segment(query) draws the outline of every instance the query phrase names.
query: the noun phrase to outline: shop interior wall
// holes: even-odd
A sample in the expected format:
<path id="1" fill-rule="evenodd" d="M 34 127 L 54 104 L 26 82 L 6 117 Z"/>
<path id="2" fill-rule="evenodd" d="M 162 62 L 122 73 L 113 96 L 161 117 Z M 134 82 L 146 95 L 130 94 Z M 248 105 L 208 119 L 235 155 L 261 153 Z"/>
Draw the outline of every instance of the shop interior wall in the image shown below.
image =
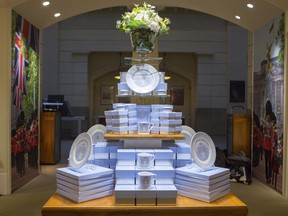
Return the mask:
<path id="1" fill-rule="evenodd" d="M 197 118 L 193 119 L 196 130 L 206 131 L 209 135 L 222 137 L 221 143 L 225 144 L 226 128 L 226 115 L 235 104 L 229 102 L 229 94 L 230 80 L 240 80 L 247 81 L 247 37 L 247 31 L 236 25 L 210 15 L 183 9 L 168 9 L 158 13 L 171 19 L 171 29 L 170 34 L 159 37 L 159 52 L 194 53 L 197 57 L 197 70 L 195 78 L 196 82 L 196 97 L 194 103 Z M 44 29 L 43 33 L 42 98 L 46 98 L 48 94 L 63 94 L 70 104 L 75 115 L 83 115 L 91 117 L 89 95 L 91 91 L 89 87 L 88 70 L 89 52 L 131 52 L 129 37 L 115 28 L 116 21 L 126 9 L 113 8 L 80 15 L 66 20 Z M 109 65 L 109 72 L 118 70 L 119 64 Z M 246 112 L 246 102 L 238 104 L 245 108 L 238 112 Z M 91 120 L 85 124 L 83 130 L 89 129 Z M 180 74 L 185 77 L 191 77 L 191 74 Z M 97 71 L 99 77 L 103 75 L 101 71 Z M 175 66 L 182 62 L 175 62 Z"/>

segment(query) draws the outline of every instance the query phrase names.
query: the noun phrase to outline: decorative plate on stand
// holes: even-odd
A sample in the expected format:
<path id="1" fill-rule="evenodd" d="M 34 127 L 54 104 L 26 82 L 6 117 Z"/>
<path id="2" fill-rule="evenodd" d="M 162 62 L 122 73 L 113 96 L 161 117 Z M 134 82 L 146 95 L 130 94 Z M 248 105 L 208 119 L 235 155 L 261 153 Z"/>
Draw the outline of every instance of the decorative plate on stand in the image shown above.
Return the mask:
<path id="1" fill-rule="evenodd" d="M 69 162 L 69 166 L 74 169 L 78 169 L 82 167 L 86 162 L 90 155 L 91 149 L 91 144 L 92 142 L 91 137 L 88 133 L 84 132 L 84 133 L 79 134 L 74 141 L 71 147 L 68 160 Z"/>
<path id="2" fill-rule="evenodd" d="M 106 127 L 104 125 L 100 124 L 96 124 L 89 128 L 90 129 L 86 132 L 91 136 L 92 142 L 92 144 L 96 144 L 97 142 L 106 141 L 104 138 L 104 136 L 106 132 Z"/>
<path id="3" fill-rule="evenodd" d="M 214 164 L 216 159 L 216 151 L 214 143 L 210 136 L 204 132 L 197 132 L 193 137 L 191 141 L 191 150 L 193 159 L 200 168 L 207 169 L 211 168 Z"/>
<path id="4" fill-rule="evenodd" d="M 127 71 L 126 77 L 126 81 L 129 88 L 133 91 L 137 93 L 149 93 L 153 91 L 158 85 L 160 80 L 160 76 L 158 71 L 152 66 L 148 64 L 137 64 L 133 66 Z"/>
<path id="5" fill-rule="evenodd" d="M 191 141 L 193 137 L 196 132 L 190 127 L 185 125 L 182 125 L 181 134 L 183 134 L 184 138 L 184 142 L 189 145 L 191 144 Z"/>

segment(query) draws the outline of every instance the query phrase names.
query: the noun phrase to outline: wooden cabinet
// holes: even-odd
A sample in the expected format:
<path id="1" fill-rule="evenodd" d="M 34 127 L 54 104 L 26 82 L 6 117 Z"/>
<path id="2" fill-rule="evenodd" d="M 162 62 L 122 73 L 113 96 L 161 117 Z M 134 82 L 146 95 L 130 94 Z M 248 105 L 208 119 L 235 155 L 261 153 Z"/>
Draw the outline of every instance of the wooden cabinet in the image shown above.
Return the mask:
<path id="1" fill-rule="evenodd" d="M 40 118 L 40 163 L 43 164 L 55 164 L 59 162 L 60 161 L 61 153 L 61 139 L 60 135 L 61 129 L 61 113 L 57 112 L 42 112 Z"/>
<path id="2" fill-rule="evenodd" d="M 240 152 L 238 151 L 244 151 L 247 157 L 251 157 L 251 126 L 252 122 L 251 119 L 251 115 L 241 114 L 228 114 L 227 119 L 227 146 L 228 154 Z"/>

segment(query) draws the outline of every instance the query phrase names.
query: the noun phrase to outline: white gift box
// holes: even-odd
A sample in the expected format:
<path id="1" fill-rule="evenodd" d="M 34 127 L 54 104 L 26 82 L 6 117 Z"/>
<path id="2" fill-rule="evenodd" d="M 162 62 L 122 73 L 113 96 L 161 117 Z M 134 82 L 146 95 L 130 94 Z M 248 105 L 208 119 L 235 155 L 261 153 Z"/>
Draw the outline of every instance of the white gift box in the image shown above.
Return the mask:
<path id="1" fill-rule="evenodd" d="M 128 132 L 128 126 L 119 127 L 115 127 L 113 126 L 112 132 L 115 134 L 127 134 Z"/>
<path id="2" fill-rule="evenodd" d="M 133 126 L 129 126 L 128 129 L 129 130 L 128 133 L 131 134 L 137 134 L 138 133 L 137 126 L 138 125 L 131 125 Z"/>
<path id="3" fill-rule="evenodd" d="M 128 116 L 129 120 L 131 118 L 136 118 L 137 116 L 137 111 L 135 110 L 130 111 L 128 112 Z"/>
<path id="4" fill-rule="evenodd" d="M 95 153 L 94 156 L 94 160 L 100 159 L 107 160 L 109 159 L 109 153 Z M 108 149 L 109 151 L 109 148 Z"/>
<path id="5" fill-rule="evenodd" d="M 174 118 L 177 119 L 181 119 L 182 121 L 182 112 L 174 112 Z"/>
<path id="6" fill-rule="evenodd" d="M 159 113 L 160 111 L 161 107 L 161 105 L 159 104 L 152 104 L 151 107 L 151 112 Z M 158 118 L 159 116 L 159 115 L 158 113 Z"/>
<path id="7" fill-rule="evenodd" d="M 159 128 L 158 126 L 154 126 L 151 130 L 150 133 L 153 134 L 159 134 L 160 129 Z"/>
<path id="8" fill-rule="evenodd" d="M 173 159 L 168 160 L 170 159 L 166 160 L 157 160 L 159 159 L 155 160 L 155 166 L 173 166 Z"/>
<path id="9" fill-rule="evenodd" d="M 117 165 L 122 166 L 135 166 L 136 164 L 136 163 L 135 159 L 127 160 L 121 159 L 120 161 L 118 158 L 117 163 Z"/>
<path id="10" fill-rule="evenodd" d="M 185 153 L 189 154 L 187 153 L 191 154 L 191 149 L 190 145 L 187 144 L 182 142 L 177 141 L 176 143 L 175 141 L 175 143 L 177 147 L 177 154 Z"/>
<path id="11" fill-rule="evenodd" d="M 126 111 L 127 109 L 129 113 L 133 111 L 137 111 L 136 110 L 137 105 L 134 103 L 126 103 L 125 105 Z"/>
<path id="12" fill-rule="evenodd" d="M 156 205 L 156 199 L 157 191 L 155 186 L 150 187 L 152 188 L 146 189 L 140 189 L 137 184 L 136 187 L 136 205 Z"/>
<path id="13" fill-rule="evenodd" d="M 160 82 L 156 88 L 156 90 L 167 90 L 167 83 L 163 82 Z"/>
<path id="14" fill-rule="evenodd" d="M 154 184 L 159 185 L 174 185 L 174 179 L 172 178 L 158 178 L 157 180 L 156 178 L 156 183 Z"/>
<path id="15" fill-rule="evenodd" d="M 116 184 L 115 189 L 114 196 L 115 194 L 115 204 L 118 205 L 135 205 L 136 192 L 135 191 L 135 185 L 122 185 Z"/>
<path id="16" fill-rule="evenodd" d="M 130 90 L 127 84 L 128 83 L 118 83 L 117 85 L 118 91 L 121 90 Z"/>
<path id="17" fill-rule="evenodd" d="M 117 163 L 117 159 L 111 159 L 110 157 L 109 162 L 109 167 L 112 168 L 113 166 L 113 170 L 115 168 Z"/>
<path id="18" fill-rule="evenodd" d="M 126 110 L 113 110 L 113 114 L 112 118 L 114 119 L 121 118 L 127 118 L 128 114 L 128 111 Z"/>
<path id="19" fill-rule="evenodd" d="M 137 118 L 133 117 L 134 118 L 129 118 L 128 123 L 129 126 L 137 126 Z"/>
<path id="20" fill-rule="evenodd" d="M 185 160 L 177 159 L 176 162 L 176 167 L 180 168 L 181 167 L 186 167 L 186 166 L 191 164 L 193 162 L 190 160 Z"/>
<path id="21" fill-rule="evenodd" d="M 135 185 L 135 178 L 117 178 L 116 181 L 116 185 L 119 185 L 117 184 L 122 185 Z"/>
<path id="22" fill-rule="evenodd" d="M 59 174 L 75 179 L 79 181 L 81 180 L 94 179 L 100 177 L 109 175 L 113 174 L 113 170 L 108 168 L 97 166 L 85 166 L 84 164 L 84 166 L 78 169 L 76 170 L 78 171 L 72 170 L 73 169 L 67 167 L 61 168 L 57 168 L 56 172 Z"/>
<path id="23" fill-rule="evenodd" d="M 173 127 L 161 127 L 159 128 L 160 134 L 174 134 L 175 130 L 175 128 Z"/>
<path id="24" fill-rule="evenodd" d="M 152 111 L 150 114 L 151 119 L 154 119 L 159 120 L 159 112 Z"/>
<path id="25" fill-rule="evenodd" d="M 208 202 L 211 202 L 228 194 L 229 192 L 230 194 L 230 186 L 226 186 L 219 188 L 208 194 L 203 194 L 201 190 L 197 191 L 191 190 L 191 188 L 182 186 L 176 185 L 177 191 L 178 189 L 177 193 L 181 195 L 196 199 Z"/>
<path id="26" fill-rule="evenodd" d="M 168 119 L 160 119 L 160 125 L 161 127 L 165 127 L 174 126 L 175 127 L 182 124 L 182 120 Z"/>
<path id="27" fill-rule="evenodd" d="M 230 173 L 230 170 L 226 168 L 218 167 L 213 167 L 207 170 L 204 170 L 196 166 L 191 167 L 185 166 L 186 167 L 177 168 L 176 171 L 177 174 L 185 175 L 191 177 L 200 179 L 208 181 L 222 176 L 227 174 Z"/>
<path id="28" fill-rule="evenodd" d="M 108 142 L 97 142 L 97 143 L 93 145 L 93 152 L 94 154 L 99 153 L 109 153 L 110 150 L 108 146 Z"/>
<path id="29" fill-rule="evenodd" d="M 112 125 L 115 126 L 119 125 L 120 126 L 121 125 L 126 126 L 124 124 L 126 123 L 127 126 L 128 122 L 128 118 L 126 117 L 122 118 L 118 118 L 112 119 Z"/>
<path id="30" fill-rule="evenodd" d="M 104 111 L 105 118 L 108 119 L 112 119 L 112 118 L 114 114 L 114 110 L 108 110 Z"/>
<path id="31" fill-rule="evenodd" d="M 65 185 L 59 184 L 57 184 L 57 189 L 61 189 L 61 190 L 66 192 L 72 195 L 79 197 L 87 196 L 91 194 L 95 194 L 114 189 L 114 181 L 109 181 L 109 184 L 104 184 L 95 186 L 95 187 L 88 190 L 79 191 L 78 189 L 72 189 Z"/>
<path id="32" fill-rule="evenodd" d="M 112 173 L 113 174 L 104 175 L 103 177 L 91 178 L 93 179 L 80 180 L 74 179 L 58 173 L 56 175 L 56 181 L 62 181 L 67 182 L 74 185 L 80 189 L 80 188 L 93 185 L 96 184 L 107 181 L 108 180 L 114 179 L 114 174 Z"/>
<path id="33" fill-rule="evenodd" d="M 176 126 L 175 129 L 175 134 L 180 134 L 182 130 L 182 127 L 180 126 Z"/>
<path id="34" fill-rule="evenodd" d="M 173 159 L 173 151 L 170 149 L 154 149 L 155 160 L 162 160 Z"/>
<path id="35" fill-rule="evenodd" d="M 94 163 L 95 165 L 104 167 L 109 168 L 110 163 L 109 160 L 111 159 L 106 158 L 108 159 L 94 159 Z"/>
<path id="36" fill-rule="evenodd" d="M 202 184 L 198 182 L 199 183 L 197 183 L 190 181 L 188 180 L 190 179 L 183 180 L 176 177 L 175 176 L 174 182 L 175 180 L 175 184 L 181 185 L 192 188 L 197 188 L 202 190 L 205 191 L 209 192 L 223 186 L 231 184 L 230 183 L 230 179 L 228 177 L 226 180 L 222 180 L 213 184 L 209 185 Z"/>
<path id="37" fill-rule="evenodd" d="M 159 127 L 160 126 L 160 122 L 159 118 L 151 118 L 150 122 L 154 124 L 154 127 Z M 152 127 L 152 129 L 153 129 L 153 128 Z"/>
<path id="38" fill-rule="evenodd" d="M 60 189 L 57 189 L 57 193 L 58 193 L 63 196 L 75 202 L 80 203 L 86 201 L 88 201 L 94 199 L 103 197 L 111 195 L 115 192 L 114 191 L 113 189 L 111 190 L 105 191 L 100 193 L 92 194 L 88 196 L 79 197 L 75 195 L 68 193 Z"/>
<path id="39" fill-rule="evenodd" d="M 177 160 L 191 160 L 191 154 L 187 153 L 177 153 Z"/>
<path id="40" fill-rule="evenodd" d="M 106 124 L 106 132 L 108 133 L 112 133 L 113 129 L 112 123 L 111 125 L 109 124 L 110 125 Z"/>
<path id="41" fill-rule="evenodd" d="M 156 150 L 152 149 L 143 149 L 145 148 L 141 149 L 137 149 L 136 147 L 135 151 L 136 155 L 136 160 L 137 158 L 137 154 L 140 153 L 147 153 L 154 154 L 154 151 Z"/>
<path id="42" fill-rule="evenodd" d="M 176 184 L 175 185 L 177 189 L 189 192 L 190 193 L 195 193 L 207 196 L 209 196 L 209 197 L 214 195 L 222 191 L 229 190 L 230 190 L 230 181 L 229 184 L 226 184 L 215 189 L 209 191 L 205 190 L 204 190 L 201 188 L 193 187 L 195 188 L 191 187 L 188 187 L 184 185 Z"/>
<path id="43" fill-rule="evenodd" d="M 106 125 L 112 125 L 113 120 L 112 122 L 112 116 L 108 118 L 107 116 L 105 119 Z"/>
<path id="44" fill-rule="evenodd" d="M 136 158 L 136 154 L 135 149 L 119 149 L 118 148 L 117 155 L 118 160 L 135 160 Z"/>
<path id="45" fill-rule="evenodd" d="M 175 169 L 171 166 L 154 166 L 154 171 L 153 171 L 157 176 L 156 180 L 157 179 L 164 178 L 171 178 L 173 179 L 175 175 Z"/>
<path id="46" fill-rule="evenodd" d="M 157 199 L 157 205 L 174 205 L 176 204 L 177 192 L 177 188 L 176 188 L 173 183 L 172 185 L 156 185 L 157 193 L 156 195 Z"/>
<path id="47" fill-rule="evenodd" d="M 230 173 L 216 178 L 215 179 L 205 180 L 197 178 L 195 178 L 188 176 L 183 175 L 176 173 L 175 175 L 175 179 L 187 181 L 191 183 L 200 184 L 204 185 L 202 186 L 210 187 L 211 185 L 218 184 L 220 182 L 226 181 L 228 178 L 230 181 Z"/>
<path id="48" fill-rule="evenodd" d="M 115 177 L 118 178 L 129 178 L 127 179 L 131 178 L 135 178 L 136 176 L 135 166 L 119 166 L 117 163 L 115 170 Z"/>

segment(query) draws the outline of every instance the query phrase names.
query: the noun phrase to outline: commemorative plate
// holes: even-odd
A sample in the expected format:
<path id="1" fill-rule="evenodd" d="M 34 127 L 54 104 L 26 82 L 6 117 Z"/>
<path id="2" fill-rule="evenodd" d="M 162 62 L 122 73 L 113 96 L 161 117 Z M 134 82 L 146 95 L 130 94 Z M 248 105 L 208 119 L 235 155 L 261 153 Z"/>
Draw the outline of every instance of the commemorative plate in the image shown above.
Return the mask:
<path id="1" fill-rule="evenodd" d="M 69 155 L 69 166 L 74 169 L 78 169 L 82 167 L 86 162 L 90 155 L 91 149 L 91 141 L 92 143 L 91 137 L 88 133 L 84 132 L 80 134 L 79 134 L 74 141 L 71 147 Z"/>
<path id="2" fill-rule="evenodd" d="M 192 157 L 196 163 L 200 168 L 207 169 L 211 168 L 214 164 L 216 159 L 216 151 L 214 143 L 210 136 L 204 132 L 197 132 L 193 137 L 191 141 L 191 149 Z"/>
<path id="3" fill-rule="evenodd" d="M 92 144 L 96 144 L 97 142 L 106 141 L 104 138 L 104 136 L 106 132 L 106 127 L 104 125 L 100 124 L 96 124 L 89 128 L 90 129 L 86 132 L 91 136 L 92 142 Z"/>
<path id="4" fill-rule="evenodd" d="M 182 125 L 181 134 L 183 134 L 184 138 L 184 142 L 189 145 L 191 145 L 191 141 L 193 136 L 194 136 L 195 132 L 191 127 L 184 125 Z"/>
<path id="5" fill-rule="evenodd" d="M 158 85 L 160 80 L 160 76 L 158 71 L 152 66 L 148 64 L 137 64 L 133 66 L 127 71 L 126 77 L 126 81 L 129 88 L 133 91 L 137 93 L 148 93 L 153 91 Z"/>

